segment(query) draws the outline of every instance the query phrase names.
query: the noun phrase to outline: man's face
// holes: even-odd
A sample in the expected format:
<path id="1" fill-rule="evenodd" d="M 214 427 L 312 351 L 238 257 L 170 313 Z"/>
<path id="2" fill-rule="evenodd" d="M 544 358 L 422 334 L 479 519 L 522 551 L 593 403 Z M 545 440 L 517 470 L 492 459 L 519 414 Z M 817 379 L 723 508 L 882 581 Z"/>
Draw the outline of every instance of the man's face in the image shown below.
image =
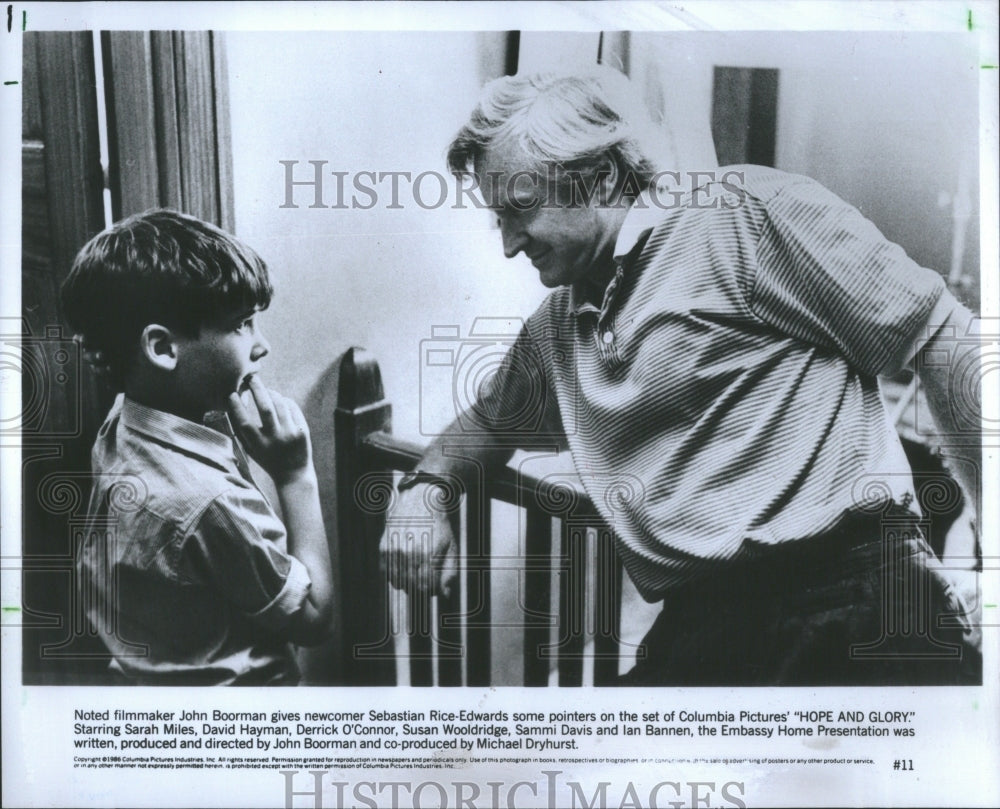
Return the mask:
<path id="1" fill-rule="evenodd" d="M 261 361 L 270 348 L 257 323 L 258 312 L 250 311 L 227 318 L 217 325 L 203 326 L 196 338 L 179 338 L 179 357 L 177 367 L 177 389 L 189 398 L 192 411 L 225 410 L 230 392 L 245 390 L 251 376 L 259 370 Z"/>
<path id="2" fill-rule="evenodd" d="M 575 199 L 565 181 L 561 184 L 534 169 L 516 146 L 503 144 L 489 148 L 476 163 L 475 170 L 484 199 L 497 214 L 505 257 L 512 258 L 523 251 L 538 271 L 542 283 L 549 288 L 572 284 L 611 259 L 620 219 L 614 211 L 600 205 L 596 198 L 586 202 L 578 195 Z"/>

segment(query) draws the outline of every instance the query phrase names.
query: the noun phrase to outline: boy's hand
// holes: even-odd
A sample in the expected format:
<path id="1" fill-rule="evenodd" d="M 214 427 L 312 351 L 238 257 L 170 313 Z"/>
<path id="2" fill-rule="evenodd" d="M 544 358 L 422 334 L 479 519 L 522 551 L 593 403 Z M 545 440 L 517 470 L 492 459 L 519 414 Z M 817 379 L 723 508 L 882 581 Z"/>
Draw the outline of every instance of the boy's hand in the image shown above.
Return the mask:
<path id="1" fill-rule="evenodd" d="M 229 414 L 235 430 L 243 440 L 250 455 L 273 479 L 279 487 L 299 480 L 303 475 L 312 473 L 311 446 L 307 423 L 296 403 L 274 391 L 267 390 L 255 374 L 249 381 L 249 388 L 261 421 L 260 427 L 253 423 L 247 409 L 236 392 L 229 395 Z"/>

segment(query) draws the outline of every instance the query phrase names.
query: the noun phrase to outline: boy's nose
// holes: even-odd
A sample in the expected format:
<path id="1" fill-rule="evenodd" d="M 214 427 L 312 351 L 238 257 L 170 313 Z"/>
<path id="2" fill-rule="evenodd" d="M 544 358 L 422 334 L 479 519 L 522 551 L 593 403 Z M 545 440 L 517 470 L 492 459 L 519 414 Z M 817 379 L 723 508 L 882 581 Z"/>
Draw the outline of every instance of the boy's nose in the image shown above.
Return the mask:
<path id="1" fill-rule="evenodd" d="M 270 350 L 270 346 L 267 340 L 260 331 L 258 331 L 256 337 L 255 343 L 251 355 L 251 359 L 254 361 L 258 361 L 268 354 Z"/>

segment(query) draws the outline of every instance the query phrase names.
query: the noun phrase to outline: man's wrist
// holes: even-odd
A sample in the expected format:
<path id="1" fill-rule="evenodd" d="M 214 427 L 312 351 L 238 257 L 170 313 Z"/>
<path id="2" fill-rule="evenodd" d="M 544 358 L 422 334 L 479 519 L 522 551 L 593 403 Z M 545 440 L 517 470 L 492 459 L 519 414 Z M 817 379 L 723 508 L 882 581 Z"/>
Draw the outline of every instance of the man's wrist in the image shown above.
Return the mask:
<path id="1" fill-rule="evenodd" d="M 418 469 L 405 473 L 396 486 L 398 492 L 402 492 L 421 484 L 429 484 L 436 485 L 449 489 L 456 484 L 454 480 L 448 477 L 424 470 Z"/>

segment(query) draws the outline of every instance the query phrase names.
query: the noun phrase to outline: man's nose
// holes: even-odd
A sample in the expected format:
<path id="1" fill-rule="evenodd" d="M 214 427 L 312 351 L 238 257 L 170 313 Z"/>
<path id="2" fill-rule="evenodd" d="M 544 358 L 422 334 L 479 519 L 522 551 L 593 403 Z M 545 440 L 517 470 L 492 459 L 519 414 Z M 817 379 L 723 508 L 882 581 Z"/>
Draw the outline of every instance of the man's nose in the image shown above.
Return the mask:
<path id="1" fill-rule="evenodd" d="M 515 257 L 524 248 L 527 241 L 526 235 L 520 229 L 515 226 L 501 222 L 500 226 L 503 246 L 503 251 L 506 258 L 510 259 Z"/>

